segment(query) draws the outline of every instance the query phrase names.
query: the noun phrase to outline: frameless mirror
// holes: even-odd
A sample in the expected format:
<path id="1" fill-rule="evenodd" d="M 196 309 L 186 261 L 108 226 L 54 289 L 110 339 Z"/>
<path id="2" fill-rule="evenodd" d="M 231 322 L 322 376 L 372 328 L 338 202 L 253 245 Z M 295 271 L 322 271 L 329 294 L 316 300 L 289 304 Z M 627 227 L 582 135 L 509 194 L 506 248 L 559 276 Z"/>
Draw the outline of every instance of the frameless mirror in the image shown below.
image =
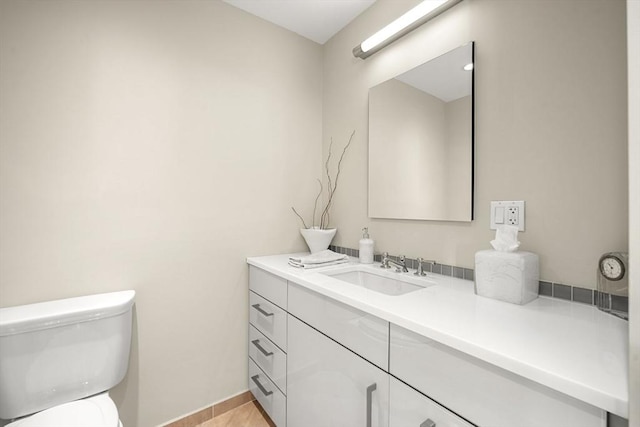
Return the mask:
<path id="1" fill-rule="evenodd" d="M 474 113 L 473 88 L 473 41 L 369 89 L 369 217 L 376 218 L 457 221 L 471 221 L 473 217 L 473 166 L 474 140 L 473 117 Z"/>

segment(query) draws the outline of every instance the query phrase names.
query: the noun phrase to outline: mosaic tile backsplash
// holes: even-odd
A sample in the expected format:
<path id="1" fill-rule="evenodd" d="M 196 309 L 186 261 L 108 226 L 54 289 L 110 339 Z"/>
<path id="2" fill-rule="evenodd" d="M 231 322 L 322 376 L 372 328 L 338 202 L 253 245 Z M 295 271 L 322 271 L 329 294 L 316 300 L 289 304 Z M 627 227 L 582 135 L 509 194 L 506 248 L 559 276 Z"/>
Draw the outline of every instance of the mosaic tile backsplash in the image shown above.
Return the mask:
<path id="1" fill-rule="evenodd" d="M 590 289 L 545 281 L 539 281 L 539 295 L 562 299 L 585 304 L 596 305 L 597 301 L 600 296 L 598 291 Z M 443 264 L 428 264 L 423 264 L 425 271 L 438 274 L 469 280 L 474 280 L 474 270 L 460 267 Z M 606 295 L 606 300 L 610 301 L 611 307 L 606 307 L 619 311 L 628 312 L 628 298 L 614 295 Z M 359 257 L 359 250 L 332 245 L 328 248 L 335 252 L 355 257 Z M 406 258 L 407 267 L 413 269 L 417 267 L 416 259 Z M 374 255 L 374 262 L 381 262 L 381 255 Z M 393 256 L 389 257 L 397 261 L 399 257 Z"/>

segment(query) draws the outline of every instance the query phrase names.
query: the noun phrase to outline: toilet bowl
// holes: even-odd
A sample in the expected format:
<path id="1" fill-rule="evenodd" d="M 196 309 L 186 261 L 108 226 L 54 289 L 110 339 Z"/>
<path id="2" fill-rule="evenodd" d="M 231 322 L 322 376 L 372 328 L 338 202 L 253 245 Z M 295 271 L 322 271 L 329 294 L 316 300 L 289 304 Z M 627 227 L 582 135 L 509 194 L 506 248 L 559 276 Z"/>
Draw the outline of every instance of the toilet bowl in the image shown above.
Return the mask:
<path id="1" fill-rule="evenodd" d="M 120 422 L 117 409 L 107 392 L 90 397 L 59 405 L 17 420 L 5 426 L 6 427 L 107 427 L 122 427 L 122 423 Z"/>
<path id="2" fill-rule="evenodd" d="M 135 291 L 122 291 L 0 309 L 0 419 L 12 421 L 6 427 L 122 427 L 116 406 L 107 392 L 123 380 L 127 372 L 131 340 L 132 315 Z"/>

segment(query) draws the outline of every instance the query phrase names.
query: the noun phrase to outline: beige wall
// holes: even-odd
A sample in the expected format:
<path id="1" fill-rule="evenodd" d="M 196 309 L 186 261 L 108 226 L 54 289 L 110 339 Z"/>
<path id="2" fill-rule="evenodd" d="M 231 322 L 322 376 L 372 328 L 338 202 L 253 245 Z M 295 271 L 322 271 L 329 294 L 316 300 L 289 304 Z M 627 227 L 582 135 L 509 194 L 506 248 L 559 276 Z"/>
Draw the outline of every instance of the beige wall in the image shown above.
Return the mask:
<path id="1" fill-rule="evenodd" d="M 126 426 L 154 426 L 246 390 L 247 279 L 245 257 L 304 249 L 291 204 L 308 214 L 321 164 L 322 47 L 218 1 L 0 1 L 0 305 L 5 306 L 122 289 L 137 290 L 135 347 L 128 379 L 113 393 Z"/>
<path id="2" fill-rule="evenodd" d="M 540 254 L 541 279 L 585 287 L 595 287 L 595 269 L 600 254 L 612 250 L 628 250 L 628 233 L 625 4 L 624 0 L 573 0 L 539 1 L 467 0 L 366 60 L 354 59 L 351 48 L 418 2 L 411 0 L 380 0 L 324 46 L 323 135 L 345 135 L 351 128 L 358 130 L 351 151 L 344 161 L 340 188 L 336 194 L 332 219 L 339 228 L 334 244 L 357 248 L 361 228 L 368 225 L 377 252 L 385 251 L 473 268 L 475 251 L 488 248 L 494 232 L 489 229 L 489 204 L 491 200 L 526 200 L 526 231 L 520 235 L 521 248 Z M 367 89 L 418 64 L 472 40 L 476 42 L 476 219 L 471 223 L 420 221 L 374 220 L 367 218 Z"/>

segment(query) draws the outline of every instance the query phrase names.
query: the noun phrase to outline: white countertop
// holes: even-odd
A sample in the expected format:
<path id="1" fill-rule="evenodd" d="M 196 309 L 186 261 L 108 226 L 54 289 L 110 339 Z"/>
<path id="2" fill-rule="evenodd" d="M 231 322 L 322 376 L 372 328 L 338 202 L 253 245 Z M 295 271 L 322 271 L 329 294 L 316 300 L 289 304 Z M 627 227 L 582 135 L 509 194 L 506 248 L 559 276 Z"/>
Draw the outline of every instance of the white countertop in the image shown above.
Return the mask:
<path id="1" fill-rule="evenodd" d="M 468 354 L 622 417 L 628 418 L 628 322 L 603 312 L 592 306 L 542 296 L 523 306 L 516 305 L 475 295 L 473 282 L 430 273 L 426 278 L 437 285 L 399 296 L 388 296 L 323 275 L 321 271 L 330 269 L 305 270 L 288 266 L 288 257 L 292 254 L 247 258 L 248 263 L 310 289 Z M 351 263 L 357 263 L 357 259 L 352 258 Z"/>

